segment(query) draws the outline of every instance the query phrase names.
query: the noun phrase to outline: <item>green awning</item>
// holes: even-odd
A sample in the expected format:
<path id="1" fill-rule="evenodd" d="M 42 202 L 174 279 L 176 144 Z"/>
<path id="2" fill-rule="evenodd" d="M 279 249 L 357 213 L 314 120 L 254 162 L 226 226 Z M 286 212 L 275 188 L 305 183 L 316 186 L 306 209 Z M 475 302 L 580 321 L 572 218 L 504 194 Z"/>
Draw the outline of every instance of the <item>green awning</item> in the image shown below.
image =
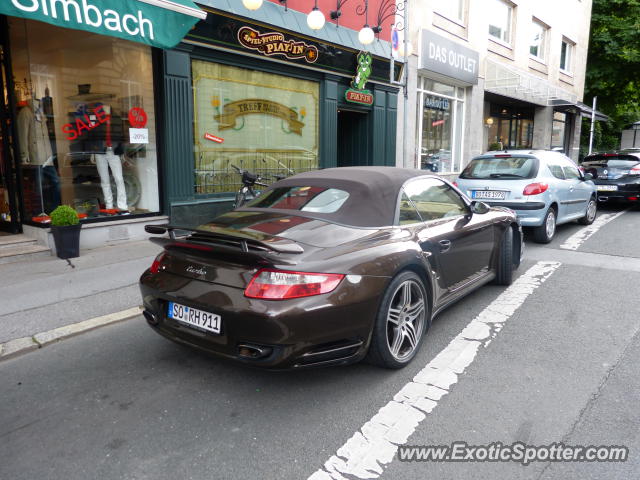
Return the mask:
<path id="1" fill-rule="evenodd" d="M 82 30 L 138 42 L 161 48 L 171 48 L 178 44 L 198 20 L 206 18 L 206 13 L 200 9 L 191 0 L 0 0 L 0 14 L 40 21 L 67 28 Z"/>

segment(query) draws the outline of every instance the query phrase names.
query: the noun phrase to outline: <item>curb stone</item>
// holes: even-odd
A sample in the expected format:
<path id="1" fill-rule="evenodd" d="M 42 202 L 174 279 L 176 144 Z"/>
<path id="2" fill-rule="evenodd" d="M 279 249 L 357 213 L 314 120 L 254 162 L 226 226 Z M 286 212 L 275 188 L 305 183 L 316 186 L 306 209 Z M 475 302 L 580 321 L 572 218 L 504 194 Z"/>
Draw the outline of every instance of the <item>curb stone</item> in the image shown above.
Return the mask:
<path id="1" fill-rule="evenodd" d="M 84 333 L 105 326 L 133 318 L 139 316 L 142 310 L 141 307 L 135 307 L 122 311 L 102 316 L 43 332 L 37 333 L 31 337 L 25 337 L 13 340 L 0 344 L 0 361 L 41 348 L 52 343 Z"/>

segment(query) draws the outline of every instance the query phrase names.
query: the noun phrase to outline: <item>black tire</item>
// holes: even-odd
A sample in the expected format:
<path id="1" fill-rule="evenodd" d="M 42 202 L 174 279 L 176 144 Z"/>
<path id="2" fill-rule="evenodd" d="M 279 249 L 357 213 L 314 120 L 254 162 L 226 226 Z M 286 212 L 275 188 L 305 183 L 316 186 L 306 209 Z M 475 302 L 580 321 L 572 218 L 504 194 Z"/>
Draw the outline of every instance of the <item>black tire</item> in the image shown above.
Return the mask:
<path id="1" fill-rule="evenodd" d="M 587 208 L 584 216 L 577 220 L 579 224 L 586 225 L 590 225 L 594 222 L 597 215 L 597 201 L 595 197 L 591 197 L 587 205 Z"/>
<path id="2" fill-rule="evenodd" d="M 411 362 L 420 348 L 425 334 L 431 324 L 431 315 L 428 298 L 422 279 L 415 273 L 411 271 L 403 271 L 392 279 L 385 291 L 376 318 L 373 330 L 367 358 L 369 362 L 385 368 L 396 369 L 402 368 Z M 403 293 L 405 288 L 409 288 L 409 302 L 397 302 L 404 299 Z M 416 314 L 414 320 L 410 320 L 412 309 Z M 422 309 L 419 313 L 419 299 L 422 303 Z M 397 353 L 393 352 L 393 346 L 397 346 Z M 397 316 L 397 323 L 393 323 L 393 319 Z M 410 308 L 412 299 L 415 300 Z M 398 343 L 393 341 L 399 339 Z"/>
<path id="3" fill-rule="evenodd" d="M 557 213 L 554 207 L 550 207 L 545 215 L 542 225 L 533 228 L 534 242 L 546 244 L 551 242 L 555 234 L 556 227 Z M 550 215 L 553 215 L 553 231 L 549 233 L 548 224 Z"/>
<path id="4" fill-rule="evenodd" d="M 505 231 L 503 235 L 498 255 L 497 261 L 496 276 L 494 280 L 495 284 L 508 286 L 512 284 L 513 280 L 514 267 L 513 256 L 513 230 L 510 225 Z"/>

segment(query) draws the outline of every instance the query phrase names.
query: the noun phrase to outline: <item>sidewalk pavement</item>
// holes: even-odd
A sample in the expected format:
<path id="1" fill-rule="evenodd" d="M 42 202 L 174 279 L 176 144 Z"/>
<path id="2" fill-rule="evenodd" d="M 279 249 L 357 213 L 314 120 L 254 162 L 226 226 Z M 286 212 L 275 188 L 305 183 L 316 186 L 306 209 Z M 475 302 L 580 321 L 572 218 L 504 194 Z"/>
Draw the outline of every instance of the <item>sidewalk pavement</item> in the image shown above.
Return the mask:
<path id="1" fill-rule="evenodd" d="M 14 348 L 18 345 L 27 346 L 31 338 L 52 338 L 51 331 L 72 334 L 78 330 L 78 326 L 68 327 L 79 323 L 88 329 L 93 328 L 99 323 L 105 324 L 134 316 L 141 301 L 137 283 L 142 272 L 151 265 L 152 261 L 160 251 L 160 247 L 145 240 L 81 251 L 80 257 L 66 261 L 53 256 L 28 259 L 16 263 L 0 264 L 0 349 L 9 342 L 24 338 L 21 342 L 14 342 Z M 44 344 L 31 340 L 34 349 Z M 4 353 L 0 351 L 0 358 L 7 355 L 6 347 Z"/>

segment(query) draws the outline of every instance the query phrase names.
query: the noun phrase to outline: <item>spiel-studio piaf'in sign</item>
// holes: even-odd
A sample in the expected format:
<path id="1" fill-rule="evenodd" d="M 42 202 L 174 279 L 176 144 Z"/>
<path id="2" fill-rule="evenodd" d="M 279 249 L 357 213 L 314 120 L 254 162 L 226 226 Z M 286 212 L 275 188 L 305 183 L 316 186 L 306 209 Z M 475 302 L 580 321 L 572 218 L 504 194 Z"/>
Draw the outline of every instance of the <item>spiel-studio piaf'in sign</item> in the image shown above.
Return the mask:
<path id="1" fill-rule="evenodd" d="M 318 50 L 315 46 L 307 44 L 301 41 L 286 40 L 284 34 L 277 32 L 262 33 L 246 26 L 239 29 L 238 34 L 238 40 L 241 45 L 248 49 L 256 50 L 262 54 L 268 56 L 280 55 L 290 59 L 303 59 L 309 63 L 313 63 L 317 61 L 318 57 Z"/>
<path id="2" fill-rule="evenodd" d="M 356 73 L 351 83 L 351 88 L 346 91 L 345 96 L 346 101 L 366 105 L 373 105 L 373 96 L 370 91 L 366 90 L 365 87 L 371 73 L 372 57 L 370 53 L 361 51 L 357 57 L 358 64 Z"/>

